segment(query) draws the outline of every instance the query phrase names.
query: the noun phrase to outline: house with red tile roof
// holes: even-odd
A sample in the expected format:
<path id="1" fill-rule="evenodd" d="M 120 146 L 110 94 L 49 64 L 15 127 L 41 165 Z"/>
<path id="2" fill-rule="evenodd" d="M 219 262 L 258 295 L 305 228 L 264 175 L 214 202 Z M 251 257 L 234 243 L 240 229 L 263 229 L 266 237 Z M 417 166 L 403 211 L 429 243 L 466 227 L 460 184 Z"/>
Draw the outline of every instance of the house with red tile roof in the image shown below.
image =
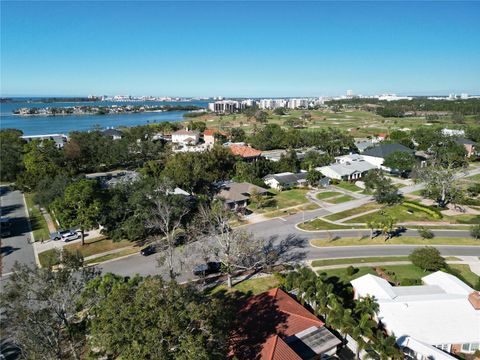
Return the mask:
<path id="1" fill-rule="evenodd" d="M 219 130 L 215 129 L 207 129 L 203 132 L 203 136 L 204 142 L 206 145 L 213 146 L 215 142 L 215 136 L 221 135 L 225 137 L 227 137 L 227 134 Z"/>
<path id="2" fill-rule="evenodd" d="M 262 152 L 247 145 L 243 144 L 237 144 L 233 143 L 228 145 L 228 146 L 233 154 L 233 155 L 241 157 L 246 160 L 249 161 L 253 161 L 259 158 L 260 157 Z"/>
<path id="3" fill-rule="evenodd" d="M 324 323 L 287 293 L 279 288 L 271 290 L 249 298 L 241 307 L 238 313 L 239 325 L 230 336 L 230 355 L 240 360 L 295 360 L 318 359 L 323 355 L 332 355 L 336 353 L 337 348 L 342 342 L 325 327 Z"/>

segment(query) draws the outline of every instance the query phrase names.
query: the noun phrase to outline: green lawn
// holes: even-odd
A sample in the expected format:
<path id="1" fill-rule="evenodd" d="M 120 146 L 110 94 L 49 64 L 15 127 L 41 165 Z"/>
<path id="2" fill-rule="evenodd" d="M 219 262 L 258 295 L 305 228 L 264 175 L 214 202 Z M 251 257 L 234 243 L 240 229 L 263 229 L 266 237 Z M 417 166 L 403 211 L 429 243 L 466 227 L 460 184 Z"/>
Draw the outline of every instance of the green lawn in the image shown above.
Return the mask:
<path id="1" fill-rule="evenodd" d="M 333 204 L 337 204 L 346 202 L 350 201 L 354 199 L 352 196 L 348 195 L 343 195 L 338 197 L 337 197 L 326 200 L 329 203 Z"/>
<path id="2" fill-rule="evenodd" d="M 362 191 L 363 189 L 360 188 L 354 184 L 355 183 L 344 181 L 342 181 L 335 185 L 333 185 L 343 189 L 354 192 Z"/>
<path id="3" fill-rule="evenodd" d="M 285 216 L 296 214 L 303 211 L 309 211 L 314 210 L 319 208 L 320 207 L 316 204 L 312 203 L 306 203 L 295 208 L 291 208 L 287 210 L 280 210 L 267 213 L 264 213 L 264 217 L 271 218 Z"/>
<path id="4" fill-rule="evenodd" d="M 368 257 L 348 258 L 330 259 L 320 260 L 316 260 L 312 261 L 312 267 L 326 266 L 331 265 L 353 264 L 366 263 L 382 262 L 403 261 L 409 261 L 408 256 L 386 256 L 382 257 Z"/>
<path id="5" fill-rule="evenodd" d="M 89 265 L 90 264 L 98 263 L 118 258 L 132 254 L 138 253 L 139 252 L 139 248 L 135 247 L 131 248 L 129 247 L 119 252 L 102 256 L 96 258 L 85 262 L 85 264 Z"/>
<path id="6" fill-rule="evenodd" d="M 278 286 L 279 282 L 277 278 L 273 276 L 268 276 L 264 277 L 252 279 L 242 281 L 234 285 L 231 290 L 225 285 L 220 285 L 215 287 L 209 291 L 210 294 L 214 294 L 220 291 L 233 291 L 237 291 L 245 293 L 250 293 L 254 295 L 261 293 Z"/>
<path id="7" fill-rule="evenodd" d="M 333 221 L 337 221 L 354 215 L 361 214 L 368 211 L 381 208 L 381 206 L 374 202 L 371 202 L 356 208 L 333 214 L 325 216 L 326 219 Z"/>
<path id="8" fill-rule="evenodd" d="M 327 192 L 322 192 L 317 194 L 316 197 L 319 200 L 321 200 L 329 198 L 340 195 L 343 193 L 332 191 L 325 191 Z"/>
<path id="9" fill-rule="evenodd" d="M 441 219 L 435 219 L 430 215 L 422 211 L 410 208 L 406 206 L 402 205 L 396 205 L 384 208 L 385 213 L 390 215 L 394 217 L 399 223 L 404 222 L 420 221 L 437 222 L 441 222 L 445 220 Z M 361 216 L 357 217 L 353 219 L 347 220 L 346 223 L 365 223 L 368 221 L 374 220 L 381 219 L 381 215 L 378 213 L 371 213 Z M 408 213 L 409 210 L 414 213 Z"/>
<path id="10" fill-rule="evenodd" d="M 309 231 L 322 230 L 348 229 L 357 228 L 364 229 L 365 227 L 364 226 L 360 227 L 358 227 L 350 225 L 341 225 L 335 224 L 325 221 L 320 218 L 319 218 L 299 224 L 298 227 L 301 229 Z"/>
<path id="11" fill-rule="evenodd" d="M 27 206 L 29 214 L 31 227 L 35 241 L 48 240 L 50 237 L 48 226 L 41 212 L 37 206 L 35 206 L 34 200 L 35 193 L 24 193 L 25 199 Z"/>
<path id="12" fill-rule="evenodd" d="M 293 189 L 278 192 L 280 191 L 269 190 L 274 194 L 272 197 L 269 205 L 261 208 L 257 210 L 256 204 L 253 203 L 249 205 L 249 209 L 257 213 L 262 213 L 269 212 L 286 208 L 290 207 L 297 206 L 304 204 L 308 202 L 308 200 L 305 195 L 309 190 L 307 189 Z"/>
<path id="13" fill-rule="evenodd" d="M 331 240 L 327 239 L 317 239 L 311 241 L 312 245 L 319 247 L 340 246 L 352 246 L 375 245 L 405 244 L 409 245 L 432 245 L 430 246 L 439 245 L 476 245 L 480 246 L 480 240 L 476 240 L 472 238 L 459 238 L 437 237 L 430 239 L 423 239 L 419 237 L 410 237 L 404 236 L 398 237 L 394 237 L 386 241 L 385 242 L 383 236 L 379 236 L 371 239 L 368 236 L 363 238 L 339 238 Z"/>
<path id="14" fill-rule="evenodd" d="M 124 240 L 115 242 L 111 240 L 104 238 L 98 238 L 96 239 L 86 240 L 85 244 L 83 247 L 80 242 L 64 246 L 64 250 L 72 253 L 79 252 L 83 257 L 87 257 L 93 255 L 103 253 L 112 250 L 123 248 L 130 247 L 135 244 L 127 240 Z M 39 259 L 42 266 L 46 266 L 53 261 L 55 254 L 55 249 L 52 249 L 39 253 Z M 136 251 L 140 250 L 139 246 Z M 97 259 L 94 261 L 98 261 Z"/>
<path id="15" fill-rule="evenodd" d="M 412 265 L 393 265 L 381 266 L 392 281 L 400 283 L 407 279 L 417 280 L 420 285 L 421 281 L 421 278 L 431 273 L 432 272 L 425 271 L 411 264 Z M 358 272 L 351 276 L 347 274 L 346 268 L 339 269 L 319 270 L 318 273 L 326 273 L 328 278 L 333 279 L 337 279 L 347 285 L 348 285 L 350 281 L 367 274 L 378 275 L 372 267 L 357 267 Z M 478 277 L 470 271 L 467 265 L 450 265 L 450 272 L 473 287 L 478 283 Z"/>

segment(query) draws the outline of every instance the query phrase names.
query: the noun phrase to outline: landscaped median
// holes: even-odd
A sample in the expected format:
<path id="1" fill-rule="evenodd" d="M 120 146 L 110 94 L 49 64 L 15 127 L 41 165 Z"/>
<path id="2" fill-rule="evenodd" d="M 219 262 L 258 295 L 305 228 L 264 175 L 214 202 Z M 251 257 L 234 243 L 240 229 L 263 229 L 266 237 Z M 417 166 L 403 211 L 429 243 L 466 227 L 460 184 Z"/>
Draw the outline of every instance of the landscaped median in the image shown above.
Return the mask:
<path id="1" fill-rule="evenodd" d="M 109 239 L 104 237 L 100 238 L 85 240 L 85 245 L 82 246 L 80 242 L 75 243 L 63 246 L 63 249 L 71 253 L 79 253 L 85 258 L 87 258 L 98 254 L 102 254 L 117 250 L 118 249 L 123 249 L 118 252 L 106 254 L 95 259 L 87 260 L 88 263 L 98 262 L 102 261 L 100 257 L 104 257 L 103 261 L 137 252 L 141 249 L 135 243 L 125 240 L 115 242 Z M 45 251 L 38 254 L 41 267 L 54 265 L 58 261 L 56 258 L 56 249 L 51 249 L 46 251 Z"/>
<path id="2" fill-rule="evenodd" d="M 351 237 L 327 239 L 319 239 L 311 240 L 310 244 L 315 247 L 347 246 L 379 245 L 428 245 L 432 246 L 437 245 L 457 245 L 480 246 L 480 241 L 473 238 L 440 237 L 436 237 L 432 239 L 424 239 L 420 237 L 411 237 L 405 236 L 393 237 L 385 241 L 383 237 L 376 237 L 372 238 L 368 237 L 358 238 Z"/>

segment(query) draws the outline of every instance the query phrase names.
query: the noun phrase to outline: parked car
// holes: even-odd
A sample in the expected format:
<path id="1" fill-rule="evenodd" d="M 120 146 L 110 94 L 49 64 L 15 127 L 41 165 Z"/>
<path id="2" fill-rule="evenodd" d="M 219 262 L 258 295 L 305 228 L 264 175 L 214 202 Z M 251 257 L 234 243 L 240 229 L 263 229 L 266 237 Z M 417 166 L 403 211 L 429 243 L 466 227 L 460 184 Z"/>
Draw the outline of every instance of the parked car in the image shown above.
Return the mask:
<path id="1" fill-rule="evenodd" d="M 205 276 L 211 274 L 217 273 L 219 272 L 221 267 L 221 263 L 219 262 L 209 262 L 195 266 L 193 270 L 193 274 L 196 276 Z"/>
<path id="2" fill-rule="evenodd" d="M 140 252 L 141 255 L 146 256 L 153 254 L 156 252 L 156 246 L 152 244 L 151 244 L 142 249 Z"/>
<path id="3" fill-rule="evenodd" d="M 58 231 L 50 234 L 50 239 L 54 241 L 57 241 L 62 240 L 66 242 L 75 240 L 79 238 L 80 238 L 80 234 L 78 232 L 71 230 L 60 230 Z"/>
<path id="4" fill-rule="evenodd" d="M 0 230 L 1 236 L 2 238 L 11 236 L 11 222 L 9 218 L 5 217 L 1 217 L 0 220 Z"/>

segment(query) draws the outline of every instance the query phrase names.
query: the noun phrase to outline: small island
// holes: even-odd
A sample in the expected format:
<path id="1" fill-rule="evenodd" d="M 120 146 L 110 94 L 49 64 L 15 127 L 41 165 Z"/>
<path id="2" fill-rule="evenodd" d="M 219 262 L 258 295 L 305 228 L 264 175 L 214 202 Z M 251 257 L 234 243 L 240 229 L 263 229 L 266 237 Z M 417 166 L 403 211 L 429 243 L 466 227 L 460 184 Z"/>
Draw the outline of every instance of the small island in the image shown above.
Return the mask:
<path id="1" fill-rule="evenodd" d="M 96 115 L 119 114 L 129 114 L 147 112 L 185 111 L 193 111 L 202 109 L 201 107 L 190 105 L 163 105 L 159 106 L 155 105 L 123 105 L 121 106 L 115 105 L 109 106 L 80 106 L 58 107 L 51 107 L 39 108 L 35 107 L 29 108 L 20 108 L 13 110 L 13 114 L 24 116 L 39 115 L 45 116 L 68 115 Z"/>

